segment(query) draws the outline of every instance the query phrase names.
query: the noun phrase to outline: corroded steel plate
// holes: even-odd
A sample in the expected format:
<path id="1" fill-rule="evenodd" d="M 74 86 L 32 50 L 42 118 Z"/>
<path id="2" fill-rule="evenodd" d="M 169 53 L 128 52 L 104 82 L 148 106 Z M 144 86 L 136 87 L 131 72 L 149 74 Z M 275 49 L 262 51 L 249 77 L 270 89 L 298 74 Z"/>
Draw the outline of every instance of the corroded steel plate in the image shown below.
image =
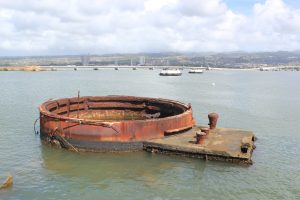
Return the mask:
<path id="1" fill-rule="evenodd" d="M 69 149 L 77 150 L 96 151 L 119 151 L 138 150 L 143 148 L 142 142 L 149 139 L 162 138 L 168 135 L 182 132 L 191 128 L 195 125 L 191 106 L 177 101 L 155 98 L 127 96 L 86 96 L 84 97 L 79 97 L 50 100 L 44 103 L 39 107 L 40 115 L 40 128 L 41 138 L 46 141 L 58 144 Z"/>

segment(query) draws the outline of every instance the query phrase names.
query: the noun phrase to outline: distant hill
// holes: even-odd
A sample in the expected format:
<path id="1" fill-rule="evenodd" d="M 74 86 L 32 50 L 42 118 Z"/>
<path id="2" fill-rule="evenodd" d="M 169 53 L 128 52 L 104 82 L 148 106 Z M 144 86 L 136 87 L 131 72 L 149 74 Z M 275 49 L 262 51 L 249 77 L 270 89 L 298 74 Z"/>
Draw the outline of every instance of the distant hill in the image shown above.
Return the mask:
<path id="1" fill-rule="evenodd" d="M 79 66 L 84 63 L 90 65 L 101 65 L 99 66 L 108 65 L 145 65 L 162 66 L 166 65 L 185 66 L 205 66 L 228 67 L 250 67 L 256 65 L 274 65 L 279 64 L 300 63 L 300 50 L 295 51 L 259 52 L 245 52 L 241 51 L 229 52 L 196 52 L 182 53 L 174 52 L 152 53 L 122 54 L 114 54 L 96 55 L 92 54 L 84 55 L 48 56 L 37 56 L 15 57 L 0 57 L 0 66 L 34 66 L 32 65 L 43 66 L 77 65 Z M 85 59 L 83 63 L 83 58 Z"/>

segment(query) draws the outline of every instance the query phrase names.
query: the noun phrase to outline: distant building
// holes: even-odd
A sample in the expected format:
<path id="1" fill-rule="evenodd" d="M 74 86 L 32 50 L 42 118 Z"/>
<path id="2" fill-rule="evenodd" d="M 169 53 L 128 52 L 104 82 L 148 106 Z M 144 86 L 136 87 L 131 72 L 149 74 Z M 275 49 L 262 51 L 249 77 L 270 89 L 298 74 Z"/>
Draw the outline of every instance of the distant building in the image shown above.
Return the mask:
<path id="1" fill-rule="evenodd" d="M 146 63 L 145 56 L 140 56 L 139 66 L 140 65 L 145 65 Z"/>
<path id="2" fill-rule="evenodd" d="M 166 65 L 169 66 L 170 64 L 169 60 L 166 60 Z"/>
<path id="3" fill-rule="evenodd" d="M 88 55 L 84 55 L 82 56 L 81 57 L 81 62 L 83 66 L 85 66 L 89 65 L 90 60 L 90 56 Z"/>

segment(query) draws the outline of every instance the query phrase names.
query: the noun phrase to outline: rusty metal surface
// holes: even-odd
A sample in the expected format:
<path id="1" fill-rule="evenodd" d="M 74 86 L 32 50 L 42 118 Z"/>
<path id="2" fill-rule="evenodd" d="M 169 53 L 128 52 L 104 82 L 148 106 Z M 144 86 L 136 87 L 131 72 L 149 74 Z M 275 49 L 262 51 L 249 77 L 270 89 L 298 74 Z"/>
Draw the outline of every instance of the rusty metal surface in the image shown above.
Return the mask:
<path id="1" fill-rule="evenodd" d="M 133 146 L 137 146 L 134 143 L 156 138 L 163 138 L 167 134 L 178 132 L 192 128 L 195 124 L 191 106 L 175 101 L 165 99 L 125 96 L 93 96 L 79 97 L 67 98 L 55 100 L 50 100 L 44 103 L 39 107 L 40 115 L 40 128 L 41 138 L 47 140 L 55 139 L 68 146 L 72 145 L 78 146 L 87 150 L 93 150 L 97 143 L 102 144 L 106 142 L 125 144 L 125 147 L 132 142 Z M 116 151 L 118 145 L 111 145 Z M 119 149 L 124 150 L 124 144 L 123 147 Z"/>
<path id="2" fill-rule="evenodd" d="M 215 129 L 217 125 L 217 123 L 219 116 L 217 113 L 209 113 L 208 116 L 209 120 L 209 124 L 208 124 L 210 127 L 210 129 Z"/>
<path id="3" fill-rule="evenodd" d="M 247 131 L 239 129 L 227 128 L 217 128 L 210 130 L 209 134 L 205 135 L 199 130 L 204 127 L 194 127 L 194 128 L 182 134 L 171 136 L 161 139 L 154 139 L 144 142 L 144 149 L 151 152 L 155 152 L 200 158 L 211 160 L 216 160 L 237 162 L 241 163 L 252 164 L 252 153 L 255 147 L 254 143 L 255 137 L 251 131 Z M 198 137 L 205 137 L 204 139 L 196 138 Z"/>

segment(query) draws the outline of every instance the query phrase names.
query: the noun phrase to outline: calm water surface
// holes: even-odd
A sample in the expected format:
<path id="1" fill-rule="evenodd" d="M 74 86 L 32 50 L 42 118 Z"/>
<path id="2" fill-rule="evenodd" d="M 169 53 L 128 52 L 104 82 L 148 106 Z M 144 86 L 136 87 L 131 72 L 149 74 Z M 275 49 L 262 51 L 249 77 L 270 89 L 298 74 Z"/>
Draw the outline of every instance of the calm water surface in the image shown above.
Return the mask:
<path id="1" fill-rule="evenodd" d="M 101 70 L 97 71 L 84 71 L 28 72 L 0 72 L 0 175 L 2 182 L 9 173 L 14 176 L 14 188 L 0 192 L 0 199 L 142 199 L 296 199 L 300 198 L 300 72 L 221 71 L 190 75 L 186 72 L 180 77 L 159 77 L 158 71 L 140 70 Z M 51 98 L 76 96 L 78 90 L 84 95 L 108 95 L 115 94 L 170 98 L 192 104 L 195 118 L 199 124 L 207 124 L 207 113 L 215 111 L 220 114 L 219 126 L 228 127 L 236 127 L 253 130 L 258 138 L 253 157 L 254 164 L 250 167 L 227 163 L 208 161 L 147 153 L 143 152 L 114 154 L 75 153 L 42 145 L 38 136 L 34 135 L 33 122 L 38 116 L 38 105 Z"/>

